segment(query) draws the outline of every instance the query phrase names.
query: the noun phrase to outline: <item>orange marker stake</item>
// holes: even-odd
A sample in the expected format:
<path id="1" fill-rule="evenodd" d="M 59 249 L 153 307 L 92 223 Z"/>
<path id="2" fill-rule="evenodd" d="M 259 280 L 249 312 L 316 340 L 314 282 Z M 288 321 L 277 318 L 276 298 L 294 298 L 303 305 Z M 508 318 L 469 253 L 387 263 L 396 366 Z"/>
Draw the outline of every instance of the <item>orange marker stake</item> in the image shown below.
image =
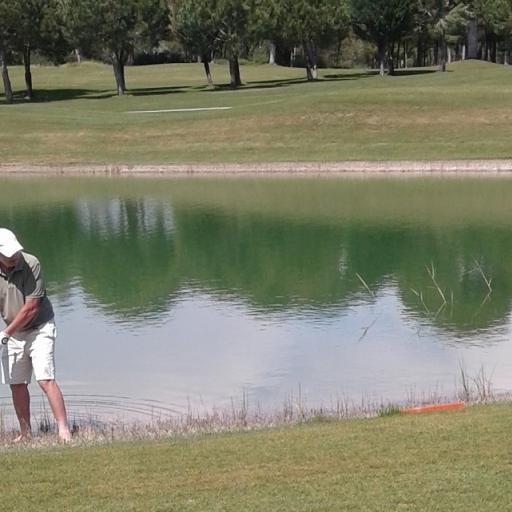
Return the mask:
<path id="1" fill-rule="evenodd" d="M 402 413 L 420 413 L 433 412 L 447 410 L 451 410 L 460 409 L 465 407 L 465 402 L 461 401 L 457 401 L 453 402 L 436 404 L 432 404 L 420 406 L 401 408 L 400 411 Z"/>

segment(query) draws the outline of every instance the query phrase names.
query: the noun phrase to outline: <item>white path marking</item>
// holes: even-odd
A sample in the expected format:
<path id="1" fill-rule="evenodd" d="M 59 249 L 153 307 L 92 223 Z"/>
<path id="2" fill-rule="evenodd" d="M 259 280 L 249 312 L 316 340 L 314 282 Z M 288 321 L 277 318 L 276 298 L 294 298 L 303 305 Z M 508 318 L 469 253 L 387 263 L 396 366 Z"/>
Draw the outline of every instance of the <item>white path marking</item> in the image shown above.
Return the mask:
<path id="1" fill-rule="evenodd" d="M 192 108 L 172 109 L 156 110 L 134 111 L 129 111 L 126 113 L 132 114 L 155 113 L 183 112 L 211 111 L 216 110 L 228 110 L 233 108 L 231 107 L 206 107 L 204 108 Z"/>

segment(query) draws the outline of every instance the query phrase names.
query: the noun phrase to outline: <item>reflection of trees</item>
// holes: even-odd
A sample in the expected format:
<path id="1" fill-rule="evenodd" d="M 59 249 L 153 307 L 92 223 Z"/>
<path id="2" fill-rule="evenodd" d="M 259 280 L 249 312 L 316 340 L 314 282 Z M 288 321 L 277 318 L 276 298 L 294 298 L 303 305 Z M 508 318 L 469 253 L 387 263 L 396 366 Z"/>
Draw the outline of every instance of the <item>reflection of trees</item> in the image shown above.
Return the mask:
<path id="1" fill-rule="evenodd" d="M 93 295 L 95 299 L 114 311 L 129 313 L 155 313 L 165 310 L 168 301 L 179 287 L 180 277 L 175 267 L 174 225 L 169 204 L 164 202 L 157 203 L 142 199 L 126 201 L 118 200 L 108 202 L 105 209 L 105 203 L 90 204 L 81 204 L 77 215 L 81 236 L 80 244 L 87 253 L 87 259 L 81 266 L 80 281 L 85 291 Z"/>
<path id="2" fill-rule="evenodd" d="M 174 227 L 172 211 L 170 204 L 144 197 L 136 201 L 128 201 L 116 198 L 105 201 L 95 200 L 78 200 L 75 207 L 79 223 L 82 231 L 107 238 L 117 237 L 123 235 L 128 235 L 130 229 L 135 230 L 139 237 L 163 227 L 166 233 L 171 233 Z"/>
<path id="3" fill-rule="evenodd" d="M 176 219 L 182 251 L 179 267 L 183 275 L 218 291 L 238 292 L 258 306 L 272 308 L 304 303 L 323 305 L 337 302 L 344 295 L 346 283 L 338 277 L 337 271 L 340 252 L 339 229 L 321 225 L 262 220 L 255 216 L 228 216 L 210 211 L 176 211 Z"/>
<path id="4" fill-rule="evenodd" d="M 10 226 L 15 226 L 22 240 L 26 240 L 27 250 L 35 251 L 44 264 L 45 272 L 56 292 L 65 294 L 71 282 L 79 282 L 86 293 L 94 297 L 94 301 L 111 311 L 120 314 L 132 314 L 154 313 L 165 310 L 174 293 L 179 287 L 180 277 L 174 268 L 175 260 L 174 223 L 170 206 L 168 202 L 156 202 L 142 198 L 138 200 L 114 200 L 102 202 L 90 202 L 80 201 L 73 205 L 62 205 L 42 212 L 38 209 L 23 210 L 2 215 Z"/>
<path id="5" fill-rule="evenodd" d="M 2 213 L 5 223 L 16 228 L 25 244 L 42 259 L 53 286 L 60 293 L 75 279 L 92 298 L 108 311 L 120 315 L 155 315 L 165 310 L 176 293 L 192 283 L 221 295 L 238 296 L 248 301 L 258 310 L 269 311 L 291 308 L 341 308 L 366 294 L 355 274 L 359 273 L 374 292 L 390 280 L 396 283 L 403 303 L 410 312 L 446 328 L 461 330 L 482 328 L 504 320 L 509 311 L 512 294 L 512 275 L 506 256 L 512 252 L 512 236 L 506 228 L 440 226 L 417 228 L 396 223 L 359 224 L 352 219 L 308 222 L 304 218 L 292 220 L 249 213 L 227 214 L 212 207 L 207 209 L 179 207 L 171 210 L 169 201 L 161 200 L 116 198 L 109 200 L 82 200 L 49 208 L 9 210 Z M 445 292 L 448 303 L 440 310 L 442 302 L 425 267 L 432 264 L 436 271 L 436 280 Z M 479 261 L 485 273 L 493 279 L 493 292 L 485 302 L 488 290 L 481 276 L 475 269 L 475 260 Z"/>

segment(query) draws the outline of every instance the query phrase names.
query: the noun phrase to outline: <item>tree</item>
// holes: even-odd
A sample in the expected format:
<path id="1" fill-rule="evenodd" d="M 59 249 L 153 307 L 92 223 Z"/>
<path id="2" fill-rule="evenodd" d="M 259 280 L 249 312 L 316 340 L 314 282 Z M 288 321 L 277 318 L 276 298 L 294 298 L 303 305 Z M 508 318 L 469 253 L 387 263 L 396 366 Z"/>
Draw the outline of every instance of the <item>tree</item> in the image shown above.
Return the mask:
<path id="1" fill-rule="evenodd" d="M 61 27 L 61 21 L 59 17 L 58 5 L 56 0 L 11 0 L 18 14 L 15 42 L 16 48 L 22 55 L 25 69 L 26 98 L 33 99 L 33 90 L 31 68 L 31 54 L 33 50 L 38 50 L 55 61 L 60 61 L 69 49 L 64 39 Z"/>
<path id="2" fill-rule="evenodd" d="M 217 14 L 217 18 L 219 21 L 219 40 L 229 61 L 230 83 L 233 88 L 242 85 L 239 64 L 239 54 L 244 51 L 252 39 L 249 27 L 249 22 L 251 10 L 253 6 L 253 0 L 218 0 L 217 5 L 218 9 Z"/>
<path id="3" fill-rule="evenodd" d="M 444 18 L 444 31 L 447 47 L 451 45 L 464 44 L 468 33 L 471 17 L 471 13 L 466 4 L 460 2 L 453 7 Z M 445 68 L 441 62 L 441 68 L 444 72 Z"/>
<path id="4" fill-rule="evenodd" d="M 15 30 L 17 19 L 17 14 L 15 6 L 10 0 L 0 0 L 0 64 L 2 77 L 4 88 L 5 99 L 10 104 L 13 100 L 13 94 L 7 64 L 7 54 L 12 48 L 15 35 Z"/>
<path id="5" fill-rule="evenodd" d="M 64 34 L 72 47 L 79 55 L 83 53 L 89 56 L 99 56 L 101 49 L 101 44 L 98 38 L 99 36 L 97 29 L 101 24 L 100 12 L 95 9 L 97 2 L 90 0 L 61 0 L 60 5 L 59 14 L 62 19 Z"/>
<path id="6" fill-rule="evenodd" d="M 450 0 L 420 0 L 419 5 L 419 13 L 423 23 L 426 23 L 431 29 L 437 45 L 437 62 L 441 71 L 446 71 L 446 66 L 448 54 L 448 42 L 460 36 L 466 32 L 470 14 L 467 6 L 460 1 Z"/>
<path id="7" fill-rule="evenodd" d="M 18 12 L 18 28 L 16 36 L 16 45 L 22 54 L 25 69 L 26 99 L 33 99 L 33 91 L 31 69 L 31 53 L 33 48 L 38 47 L 41 39 L 42 22 L 44 15 L 44 11 L 48 4 L 47 0 L 12 0 Z"/>
<path id="8" fill-rule="evenodd" d="M 67 28 L 66 31 L 74 46 L 81 49 L 85 47 L 92 52 L 99 52 L 107 56 L 108 60 L 112 63 L 118 96 L 126 92 L 125 66 L 136 45 L 144 42 L 154 46 L 166 36 L 169 24 L 169 9 L 166 0 L 62 0 L 63 8 L 63 18 Z"/>
<path id="9" fill-rule="evenodd" d="M 468 58 L 481 58 L 495 62 L 497 61 L 498 47 L 499 43 L 504 43 L 505 60 L 507 60 L 507 55 L 510 50 L 510 22 L 512 7 L 512 0 L 465 0 L 471 16 L 468 32 Z M 479 37 L 482 43 L 479 48 Z"/>
<path id="10" fill-rule="evenodd" d="M 277 41 L 283 39 L 283 16 L 284 4 L 283 0 L 256 0 L 252 6 L 249 19 L 250 30 L 254 40 L 259 42 L 266 41 L 268 45 L 269 53 L 269 64 L 276 64 Z"/>
<path id="11" fill-rule="evenodd" d="M 208 83 L 212 86 L 214 85 L 210 69 L 210 63 L 215 50 L 218 49 L 220 42 L 220 22 L 218 18 L 218 12 L 217 0 L 177 0 L 172 8 L 173 31 L 184 47 L 198 56 L 203 64 Z"/>
<path id="12" fill-rule="evenodd" d="M 209 66 L 212 54 L 218 50 L 222 50 L 228 59 L 229 63 L 230 81 L 232 87 L 242 86 L 239 64 L 239 55 L 246 52 L 262 33 L 261 6 L 266 0 L 175 0 L 173 12 L 173 28 L 179 39 L 185 47 L 198 55 L 203 63 L 209 83 L 213 86 Z"/>
<path id="13" fill-rule="evenodd" d="M 500 40 L 506 40 L 509 34 L 508 29 L 511 7 L 511 0 L 473 0 L 473 4 L 475 15 L 479 21 L 479 23 L 484 32 L 484 49 L 482 57 L 493 62 L 497 62 L 497 45 Z"/>
<path id="14" fill-rule="evenodd" d="M 512 2 L 509 2 L 506 13 L 506 20 L 504 24 L 505 40 L 505 47 L 504 64 L 511 64 L 512 48 Z"/>
<path id="15" fill-rule="evenodd" d="M 339 40 L 346 36 L 350 22 L 350 5 L 348 1 L 342 0 L 285 0 L 281 13 L 283 17 L 282 25 L 287 38 L 303 47 L 306 64 L 307 80 L 317 79 L 318 57 L 318 49 L 327 45 L 337 38 Z"/>
<path id="16" fill-rule="evenodd" d="M 417 7 L 417 0 L 352 0 L 352 9 L 354 29 L 360 37 L 375 44 L 377 48 L 377 53 L 381 75 L 384 75 L 385 63 L 387 59 L 390 74 L 394 74 L 394 66 L 393 59 L 395 46 L 406 33 L 410 31 Z"/>

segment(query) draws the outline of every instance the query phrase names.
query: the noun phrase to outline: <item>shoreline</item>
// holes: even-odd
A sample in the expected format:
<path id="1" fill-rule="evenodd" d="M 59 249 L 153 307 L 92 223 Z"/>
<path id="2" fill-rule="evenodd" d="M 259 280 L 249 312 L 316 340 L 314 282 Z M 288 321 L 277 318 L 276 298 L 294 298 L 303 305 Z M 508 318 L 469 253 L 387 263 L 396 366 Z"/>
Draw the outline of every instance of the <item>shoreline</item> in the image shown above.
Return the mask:
<path id="1" fill-rule="evenodd" d="M 151 165 L 105 164 L 0 164 L 0 175 L 5 176 L 28 175 L 61 176 L 149 176 L 234 175 L 238 176 L 265 175 L 346 175 L 354 174 L 367 175 L 471 175 L 483 175 L 512 174 L 512 159 L 479 159 L 477 160 L 425 160 L 365 161 L 311 162 L 228 163 L 210 164 L 155 164 Z"/>
<path id="2" fill-rule="evenodd" d="M 127 442 L 138 442 L 146 440 L 176 439 L 182 437 L 255 431 L 269 431 L 275 428 L 296 427 L 313 422 L 348 422 L 356 420 L 394 416 L 427 415 L 482 406 L 512 403 L 512 395 L 508 392 L 487 396 L 462 397 L 462 392 L 449 397 L 436 397 L 399 403 L 391 401 L 362 402 L 358 404 L 348 401 L 340 400 L 336 405 L 329 407 L 322 406 L 308 407 L 305 403 L 290 401 L 285 403 L 282 410 L 272 410 L 267 413 L 241 405 L 232 409 L 214 409 L 204 414 L 187 413 L 175 416 L 157 417 L 146 421 L 115 418 L 99 423 L 93 420 L 78 422 L 71 420 L 70 424 L 73 436 L 70 446 L 92 446 L 116 441 Z M 53 421 L 43 417 L 47 430 L 33 430 L 33 436 L 22 446 L 24 450 L 46 449 L 52 446 L 62 445 L 57 436 L 57 428 Z M 0 429 L 0 455 L 21 448 L 13 441 L 18 433 L 17 427 L 7 428 L 3 425 Z"/>

